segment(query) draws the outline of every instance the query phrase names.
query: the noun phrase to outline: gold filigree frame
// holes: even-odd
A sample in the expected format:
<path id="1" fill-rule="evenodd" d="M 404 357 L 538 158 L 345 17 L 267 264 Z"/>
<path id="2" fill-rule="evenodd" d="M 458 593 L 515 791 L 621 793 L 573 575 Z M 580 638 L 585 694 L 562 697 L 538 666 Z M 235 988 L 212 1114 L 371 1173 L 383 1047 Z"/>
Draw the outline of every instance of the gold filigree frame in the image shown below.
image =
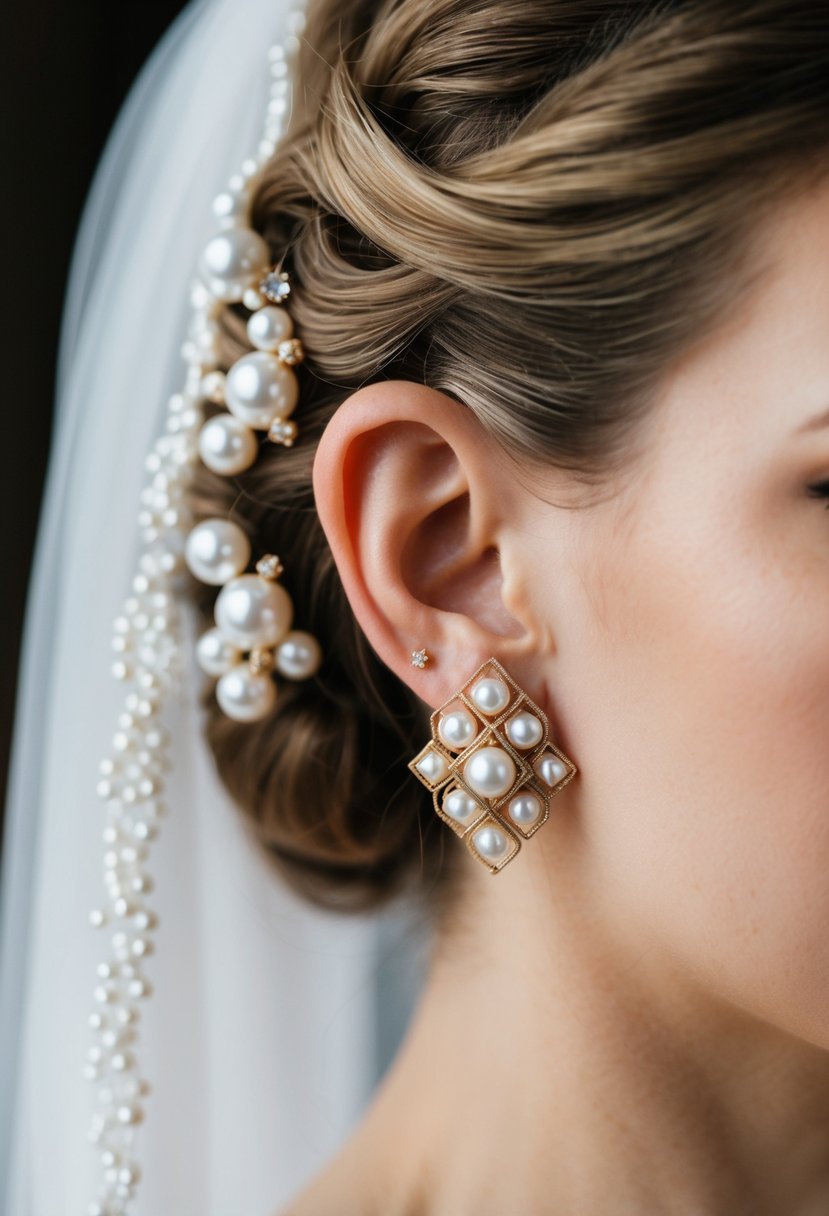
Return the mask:
<path id="1" fill-rule="evenodd" d="M 432 738 L 408 764 L 411 771 L 431 791 L 436 812 L 466 844 L 473 856 L 493 873 L 499 872 L 519 852 L 522 840 L 530 837 L 549 819 L 549 802 L 577 774 L 578 768 L 549 738 L 549 722 L 543 711 L 513 680 L 498 660 L 491 658 L 480 665 L 458 692 L 436 709 L 430 716 Z M 515 779 L 508 790 L 497 797 L 484 797 L 471 787 L 464 774 L 466 764 L 476 751 L 485 746 L 497 746 L 510 756 L 516 768 Z M 439 737 L 439 724 L 443 715 L 462 707 L 470 713 L 478 727 L 475 737 L 461 751 L 450 748 Z M 478 681 L 492 676 L 503 681 L 510 693 L 507 705 L 491 715 L 482 711 L 470 696 Z M 506 727 L 512 718 L 521 711 L 531 712 L 543 725 L 540 741 L 523 750 L 510 741 Z M 480 830 L 491 825 L 507 837 L 509 849 L 497 862 L 492 862 L 476 849 L 474 839 Z M 523 791 L 539 796 L 542 811 L 529 827 L 511 818 L 509 811 L 512 800 Z M 461 790 L 474 804 L 475 809 L 461 820 L 444 810 L 443 802 L 453 790 Z M 567 770 L 551 786 L 537 772 L 537 766 L 547 756 L 554 757 Z"/>

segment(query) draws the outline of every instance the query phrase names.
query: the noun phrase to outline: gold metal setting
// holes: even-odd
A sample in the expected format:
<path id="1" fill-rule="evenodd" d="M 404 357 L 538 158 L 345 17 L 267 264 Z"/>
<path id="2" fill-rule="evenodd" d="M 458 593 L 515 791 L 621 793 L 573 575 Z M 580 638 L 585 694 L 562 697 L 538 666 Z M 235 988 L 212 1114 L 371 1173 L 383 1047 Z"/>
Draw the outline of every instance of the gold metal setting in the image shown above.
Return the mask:
<path id="1" fill-rule="evenodd" d="M 530 837 L 549 819 L 549 802 L 579 772 L 575 764 L 549 740 L 549 721 L 544 713 L 515 682 L 494 657 L 482 663 L 457 693 L 434 711 L 430 718 L 432 738 L 408 764 L 411 771 L 431 792 L 436 813 L 464 840 L 472 855 L 493 873 L 499 872 L 519 852 L 522 840 Z M 513 761 L 516 776 L 506 791 L 490 798 L 476 791 L 467 778 L 465 768 L 476 752 L 485 747 L 496 747 Z M 440 738 L 439 727 L 443 716 L 464 709 L 473 717 L 476 732 L 466 747 L 450 747 Z M 472 690 L 485 679 L 501 680 L 508 690 L 508 701 L 496 712 L 485 712 L 473 698 Z M 519 713 L 532 714 L 542 726 L 540 738 L 531 746 L 520 747 L 510 740 L 507 729 L 512 719 Z M 480 852 L 474 839 L 486 827 L 495 831 L 478 839 L 503 844 L 503 855 L 494 861 Z M 540 801 L 540 811 L 530 823 L 519 815 L 521 796 L 532 805 L 532 794 Z M 443 808 L 448 798 L 455 815 Z"/>

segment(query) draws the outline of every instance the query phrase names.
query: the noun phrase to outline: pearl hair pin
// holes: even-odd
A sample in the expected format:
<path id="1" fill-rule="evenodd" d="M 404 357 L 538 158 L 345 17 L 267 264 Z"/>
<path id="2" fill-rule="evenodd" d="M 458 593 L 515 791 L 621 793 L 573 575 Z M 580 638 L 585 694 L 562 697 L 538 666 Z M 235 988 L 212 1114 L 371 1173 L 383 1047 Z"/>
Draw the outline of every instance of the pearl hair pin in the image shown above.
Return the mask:
<path id="1" fill-rule="evenodd" d="M 198 640 L 196 658 L 206 673 L 219 676 L 216 697 L 225 713 L 246 722 L 268 713 L 276 696 L 270 670 L 300 680 L 315 673 L 322 655 L 313 635 L 292 628 L 293 605 L 279 578 L 283 566 L 274 554 L 265 554 L 249 574 L 250 543 L 242 529 L 228 519 L 205 520 L 193 527 L 187 496 L 193 468 L 200 458 L 215 471 L 230 477 L 252 465 L 258 455 L 257 430 L 267 430 L 267 440 L 290 447 L 298 433 L 291 416 L 299 393 L 293 369 L 303 355 L 284 304 L 291 290 L 287 274 L 270 265 L 268 245 L 247 225 L 253 181 L 277 147 L 289 108 L 290 68 L 305 20 L 301 5 L 286 13 L 287 37 L 268 51 L 271 79 L 264 130 L 255 155 L 245 160 L 212 205 L 221 230 L 206 246 L 190 289 L 192 319 L 181 352 L 187 366 L 183 388 L 170 396 L 165 428 L 144 460 L 147 476 L 138 511 L 139 555 L 129 594 L 114 621 L 112 674 L 127 690 L 109 755 L 100 761 L 97 792 L 105 805 L 103 875 L 106 898 L 88 914 L 91 927 L 111 930 L 110 948 L 96 967 L 93 1010 L 87 1019 L 95 1041 L 88 1049 L 84 1075 L 97 1088 L 97 1105 L 87 1134 L 100 1159 L 99 1195 L 86 1207 L 87 1216 L 125 1216 L 132 1209 L 142 1172 L 133 1144 L 151 1085 L 139 1074 L 140 1003 L 153 993 L 141 967 L 154 950 L 151 935 L 159 920 L 144 900 L 154 887 L 146 862 L 164 816 L 164 774 L 170 769 L 169 732 L 162 719 L 166 699 L 179 688 L 182 671 L 177 587 L 185 566 L 202 581 L 221 586 L 215 606 L 216 626 Z M 246 327 L 254 351 L 237 360 L 225 375 L 219 368 L 217 315 L 229 304 L 240 302 L 252 312 Z M 205 403 L 225 403 L 227 411 L 204 422 Z"/>
<path id="2" fill-rule="evenodd" d="M 432 792 L 435 811 L 463 839 L 473 856 L 496 874 L 519 852 L 522 839 L 530 838 L 549 817 L 549 802 L 579 771 L 570 759 L 548 740 L 549 726 L 547 716 L 520 688 L 496 659 L 492 658 L 482 664 L 456 694 L 431 714 L 432 739 L 409 763 L 410 770 Z"/>
<path id="3" fill-rule="evenodd" d="M 202 391 L 209 401 L 225 405 L 228 412 L 216 414 L 202 425 L 197 439 L 200 459 L 218 475 L 233 476 L 255 464 L 259 450 L 255 431 L 266 430 L 269 441 L 291 447 L 298 433 L 291 415 L 298 400 L 298 382 L 293 369 L 304 357 L 301 341 L 293 335 L 293 326 L 285 304 L 290 294 L 289 274 L 269 265 L 270 255 L 263 237 L 245 225 L 247 213 L 223 203 L 224 229 L 207 245 L 199 265 L 215 308 L 240 301 L 251 311 L 246 334 L 257 349 L 238 358 L 226 373 L 211 368 L 201 382 Z M 293 604 L 285 588 L 276 581 L 284 568 L 277 555 L 265 554 L 256 564 L 256 573 L 244 573 L 252 555 L 249 539 L 240 526 L 224 518 L 210 518 L 198 523 L 186 538 L 185 559 L 190 570 L 201 582 L 223 586 L 215 603 L 215 625 L 197 641 L 197 660 L 205 673 L 218 677 L 215 696 L 224 713 L 246 723 L 267 716 L 276 702 L 276 688 L 270 674 L 274 671 L 294 681 L 309 678 L 317 672 L 323 655 L 316 637 L 304 630 L 292 630 Z"/>
<path id="4" fill-rule="evenodd" d="M 236 224 L 211 241 L 202 257 L 202 269 L 216 301 L 241 301 L 252 311 L 246 328 L 257 351 L 240 357 L 225 374 L 212 369 L 201 383 L 211 402 L 226 404 L 228 412 L 215 415 L 201 426 L 197 448 L 203 462 L 216 473 L 231 477 L 254 464 L 259 450 L 254 430 L 267 429 L 268 440 L 291 447 L 297 434 L 297 425 L 289 416 L 298 401 L 298 385 L 292 368 L 303 359 L 302 343 L 295 338 L 285 304 L 290 292 L 289 275 L 267 266 L 269 251 L 259 234 Z M 249 539 L 241 527 L 229 519 L 211 518 L 199 522 L 187 536 L 184 558 L 192 574 L 204 583 L 222 586 L 214 608 L 215 623 L 197 642 L 197 662 L 207 674 L 218 677 L 215 696 L 222 710 L 237 721 L 248 722 L 267 716 L 276 702 L 276 688 L 270 674 L 275 671 L 293 681 L 312 677 L 318 669 L 323 655 L 317 639 L 307 631 L 292 630 L 293 602 L 284 587 L 276 581 L 284 569 L 277 555 L 267 553 L 256 562 L 255 573 L 244 573 L 252 555 Z"/>

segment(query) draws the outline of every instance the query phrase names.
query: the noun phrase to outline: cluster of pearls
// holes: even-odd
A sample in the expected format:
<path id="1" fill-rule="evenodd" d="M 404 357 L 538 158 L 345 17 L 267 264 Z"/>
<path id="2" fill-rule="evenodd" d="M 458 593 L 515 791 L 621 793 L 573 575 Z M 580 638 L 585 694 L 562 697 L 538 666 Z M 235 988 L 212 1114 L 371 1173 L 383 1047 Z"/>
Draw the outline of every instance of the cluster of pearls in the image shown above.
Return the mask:
<path id="1" fill-rule="evenodd" d="M 138 1072 L 138 1038 L 141 1002 L 153 993 L 142 964 L 155 948 L 151 936 L 159 921 L 144 899 L 154 887 L 146 862 L 165 812 L 163 776 L 169 771 L 169 733 L 161 720 L 165 699 L 179 685 L 182 671 L 176 592 L 189 559 L 230 577 L 237 572 L 242 547 L 234 525 L 192 541 L 192 517 L 186 502 L 193 469 L 205 452 L 228 473 L 249 466 L 257 452 L 251 427 L 267 421 L 270 439 L 289 444 L 296 433 L 289 416 L 296 397 L 289 367 L 301 358 L 301 346 L 292 337 L 290 321 L 280 308 L 268 308 L 268 300 L 286 298 L 287 279 L 270 271 L 262 281 L 264 241 L 241 226 L 247 211 L 252 180 L 275 150 L 288 112 L 289 68 L 305 18 L 300 8 L 288 13 L 288 38 L 268 51 L 272 78 L 266 123 L 256 156 L 245 161 L 212 206 L 224 232 L 208 245 L 189 293 L 193 318 L 181 353 L 187 366 L 184 387 L 169 398 L 166 425 L 144 462 L 147 476 L 138 514 L 141 548 L 130 592 L 114 622 L 112 674 L 127 688 L 109 756 L 100 761 L 97 791 L 105 806 L 103 873 L 106 899 L 88 915 L 95 930 L 110 930 L 108 951 L 96 968 L 93 1009 L 88 1019 L 93 1038 L 83 1073 L 96 1088 L 98 1102 L 87 1134 L 100 1159 L 99 1195 L 88 1205 L 87 1216 L 127 1216 L 142 1175 L 133 1144 L 151 1086 Z M 289 640 L 287 594 L 273 583 L 275 558 L 254 576 L 258 587 L 245 604 L 230 592 L 222 604 L 224 626 L 234 628 L 237 646 L 264 636 L 283 645 L 281 661 L 287 675 L 309 670 L 315 643 L 304 634 Z M 259 353 L 238 362 L 230 385 L 219 369 L 216 318 L 225 301 L 241 299 L 255 311 L 248 332 Z M 204 432 L 204 403 L 226 399 L 230 412 Z M 214 666 L 237 651 L 221 651 L 215 640 Z M 228 699 L 243 700 L 243 693 L 228 691 Z"/>
<path id="2" fill-rule="evenodd" d="M 292 321 L 285 306 L 291 290 L 288 273 L 270 267 L 270 250 L 261 236 L 247 225 L 247 213 L 232 200 L 221 194 L 213 207 L 223 227 L 204 249 L 199 267 L 215 307 L 241 301 L 250 311 L 246 334 L 255 350 L 238 358 L 225 374 L 214 367 L 205 378 L 206 398 L 227 408 L 202 423 L 197 442 L 199 457 L 219 475 L 233 476 L 252 466 L 258 455 L 257 430 L 265 430 L 269 441 L 291 447 L 298 432 L 291 415 L 298 401 L 298 380 L 292 368 L 304 358 L 301 341 L 294 336 Z M 285 588 L 276 582 L 283 569 L 278 556 L 266 553 L 256 564 L 255 573 L 244 573 L 251 557 L 250 542 L 241 527 L 227 519 L 213 518 L 201 521 L 188 535 L 184 556 L 189 569 L 200 581 L 222 587 L 215 604 L 215 625 L 198 640 L 197 659 L 204 672 L 217 678 L 216 698 L 224 713 L 236 720 L 249 723 L 267 716 L 277 701 L 272 671 L 294 680 L 310 679 L 318 669 L 323 655 L 316 637 L 304 630 L 292 630 L 293 604 Z"/>
<path id="3" fill-rule="evenodd" d="M 548 726 L 546 716 L 514 682 L 494 658 L 480 666 L 458 693 L 432 714 L 432 739 L 408 765 L 432 793 L 436 811 L 466 842 L 472 854 L 494 874 L 518 853 L 521 838 L 530 837 L 548 817 L 548 800 L 576 774 L 576 768 L 562 752 L 547 742 Z"/>

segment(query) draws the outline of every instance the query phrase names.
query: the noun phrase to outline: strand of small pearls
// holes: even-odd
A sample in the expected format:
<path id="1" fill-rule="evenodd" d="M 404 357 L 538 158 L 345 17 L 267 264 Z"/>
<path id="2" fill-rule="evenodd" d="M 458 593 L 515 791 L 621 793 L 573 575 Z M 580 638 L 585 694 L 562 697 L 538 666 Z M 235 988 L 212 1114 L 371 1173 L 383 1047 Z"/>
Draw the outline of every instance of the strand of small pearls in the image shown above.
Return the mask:
<path id="1" fill-rule="evenodd" d="M 218 359 L 216 318 L 221 302 L 212 288 L 196 278 L 191 285 L 192 320 L 182 354 L 187 366 L 184 388 L 170 396 L 165 430 L 146 457 L 147 483 L 142 491 L 138 521 L 142 546 L 130 592 L 113 624 L 113 675 L 129 689 L 112 738 L 112 753 L 100 762 L 97 792 L 105 804 L 103 872 L 106 900 L 88 914 L 92 927 L 112 927 L 111 950 L 97 966 L 93 1010 L 88 1019 L 95 1041 L 88 1051 L 84 1074 L 97 1088 L 98 1108 L 93 1115 L 87 1136 L 99 1154 L 101 1173 L 98 1197 L 87 1206 L 87 1216 L 128 1216 L 142 1175 L 134 1148 L 135 1133 L 145 1114 L 141 1102 L 151 1091 L 138 1069 L 139 1002 L 153 993 L 140 965 L 155 949 L 149 935 L 159 920 L 143 899 L 154 887 L 146 863 L 165 811 L 163 776 L 169 769 L 169 733 L 161 721 L 166 695 L 181 685 L 180 624 L 175 595 L 183 565 L 191 517 L 184 499 L 199 455 L 198 434 L 204 420 L 204 402 L 215 394 Z M 264 132 L 255 157 L 248 158 L 213 202 L 213 212 L 223 228 L 231 227 L 247 216 L 252 180 L 275 150 L 288 114 L 289 70 L 305 20 L 301 7 L 287 13 L 287 37 L 267 52 L 272 76 Z M 260 309 L 266 299 L 242 292 L 245 302 Z"/>

